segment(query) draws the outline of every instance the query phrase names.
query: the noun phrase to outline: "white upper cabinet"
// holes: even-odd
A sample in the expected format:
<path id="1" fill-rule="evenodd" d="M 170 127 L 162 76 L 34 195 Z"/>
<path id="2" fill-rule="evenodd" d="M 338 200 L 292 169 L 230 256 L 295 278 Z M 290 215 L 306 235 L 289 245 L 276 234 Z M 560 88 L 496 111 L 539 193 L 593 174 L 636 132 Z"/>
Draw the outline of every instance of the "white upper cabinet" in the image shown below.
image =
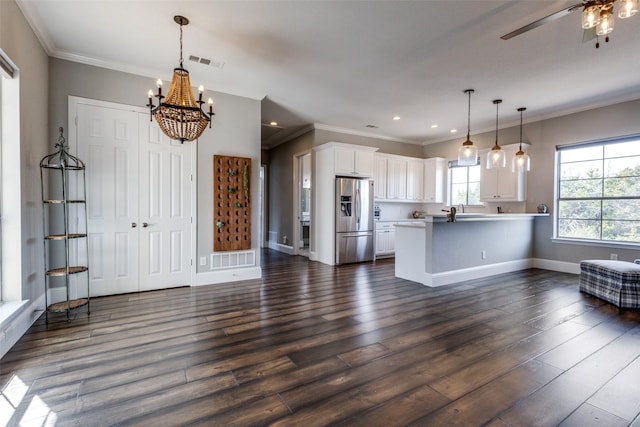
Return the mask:
<path id="1" fill-rule="evenodd" d="M 375 185 L 375 199 L 382 201 L 396 201 L 440 203 L 444 202 L 446 164 L 446 160 L 442 158 L 425 159 L 392 155 L 375 154 L 375 171 L 374 175 Z"/>
<path id="2" fill-rule="evenodd" d="M 445 179 L 447 168 L 447 160 L 443 158 L 430 158 L 424 160 L 424 201 L 430 203 L 443 203 L 445 198 Z"/>
<path id="3" fill-rule="evenodd" d="M 407 175 L 406 180 L 407 184 L 406 193 L 406 199 L 413 201 L 424 201 L 424 161 L 421 159 L 411 159 L 407 161 Z"/>
<path id="4" fill-rule="evenodd" d="M 406 194 L 407 160 L 402 158 L 389 157 L 387 160 L 387 199 L 406 200 Z"/>
<path id="5" fill-rule="evenodd" d="M 376 155 L 374 158 L 374 199 L 386 199 L 387 195 L 387 158 Z"/>
<path id="6" fill-rule="evenodd" d="M 368 177 L 373 177 L 374 173 L 374 149 L 370 149 L 369 147 L 355 148 L 344 146 L 335 146 L 335 171 L 336 175 L 346 175 Z"/>
<path id="7" fill-rule="evenodd" d="M 502 147 L 507 154 L 507 167 L 501 168 L 488 169 L 484 167 L 486 159 L 486 154 L 481 156 L 480 191 L 480 197 L 481 201 L 489 202 L 512 201 L 521 202 L 526 200 L 526 176 L 524 172 L 512 172 L 511 167 L 511 160 L 517 148 L 512 148 Z"/>

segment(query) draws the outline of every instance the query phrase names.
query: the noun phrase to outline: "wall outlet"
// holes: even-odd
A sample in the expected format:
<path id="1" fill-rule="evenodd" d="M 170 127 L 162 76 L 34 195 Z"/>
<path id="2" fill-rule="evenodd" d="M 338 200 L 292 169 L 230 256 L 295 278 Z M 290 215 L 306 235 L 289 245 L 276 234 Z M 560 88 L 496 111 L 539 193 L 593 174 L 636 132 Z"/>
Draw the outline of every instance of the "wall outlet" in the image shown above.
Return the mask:
<path id="1" fill-rule="evenodd" d="M 610 260 L 618 260 L 618 254 L 611 253 L 610 256 Z"/>
<path id="2" fill-rule="evenodd" d="M 206 256 L 202 256 L 201 258 L 200 256 L 200 266 L 205 266 L 207 261 L 207 257 Z"/>
<path id="3" fill-rule="evenodd" d="M 486 250 L 482 250 L 481 253 L 481 259 L 485 259 L 487 258 L 487 254 Z"/>

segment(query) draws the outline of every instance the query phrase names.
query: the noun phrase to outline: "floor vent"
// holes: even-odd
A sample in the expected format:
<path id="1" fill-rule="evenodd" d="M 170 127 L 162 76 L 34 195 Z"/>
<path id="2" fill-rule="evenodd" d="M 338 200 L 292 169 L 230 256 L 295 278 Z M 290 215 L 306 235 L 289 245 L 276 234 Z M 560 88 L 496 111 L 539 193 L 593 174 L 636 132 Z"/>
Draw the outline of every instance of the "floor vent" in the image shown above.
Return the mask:
<path id="1" fill-rule="evenodd" d="M 255 266 L 256 258 L 255 250 L 250 250 L 248 251 L 220 252 L 210 254 L 210 266 L 211 270 L 215 270 L 239 267 L 251 267 Z"/>

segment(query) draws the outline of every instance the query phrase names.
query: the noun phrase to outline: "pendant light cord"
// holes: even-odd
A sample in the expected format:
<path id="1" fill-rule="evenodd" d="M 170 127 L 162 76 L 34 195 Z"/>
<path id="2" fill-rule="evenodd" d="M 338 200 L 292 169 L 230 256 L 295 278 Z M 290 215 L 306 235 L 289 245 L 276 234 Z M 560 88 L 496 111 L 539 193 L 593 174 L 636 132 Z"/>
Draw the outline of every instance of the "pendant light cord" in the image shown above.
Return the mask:
<path id="1" fill-rule="evenodd" d="M 519 149 L 521 152 L 522 148 L 522 134 L 523 118 L 522 120 L 523 115 L 523 111 L 521 108 L 520 115 L 520 140 Z"/>
<path id="2" fill-rule="evenodd" d="M 495 144 L 497 147 L 498 143 L 498 114 L 499 102 L 497 102 L 493 101 L 496 103 L 496 131 Z"/>
<path id="3" fill-rule="evenodd" d="M 523 111 L 527 110 L 526 109 L 525 107 L 521 107 L 517 109 L 520 113 L 520 134 L 519 147 L 519 151 L 522 152 L 523 129 Z"/>
<path id="4" fill-rule="evenodd" d="M 179 59 L 180 64 L 180 68 L 183 68 L 183 31 L 182 29 L 183 25 L 184 24 L 180 23 L 180 61 Z"/>
<path id="5" fill-rule="evenodd" d="M 467 140 L 469 140 L 470 136 L 470 104 L 471 92 L 472 94 L 473 90 L 467 90 L 468 96 L 468 129 Z"/>

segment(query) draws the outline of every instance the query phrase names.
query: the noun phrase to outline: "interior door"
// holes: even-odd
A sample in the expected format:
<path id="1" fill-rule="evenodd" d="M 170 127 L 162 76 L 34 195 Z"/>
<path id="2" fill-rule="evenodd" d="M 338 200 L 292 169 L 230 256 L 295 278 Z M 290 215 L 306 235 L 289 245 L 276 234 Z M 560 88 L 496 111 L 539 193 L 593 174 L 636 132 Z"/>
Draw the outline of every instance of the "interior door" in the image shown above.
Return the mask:
<path id="1" fill-rule="evenodd" d="M 140 195 L 140 290 L 146 290 L 188 285 L 190 281 L 191 240 L 190 226 L 191 222 L 190 207 L 191 163 L 190 150 L 193 143 L 182 144 L 165 136 L 160 130 L 155 121 L 151 122 L 148 114 L 139 113 L 140 151 L 140 177 L 139 181 Z"/>
<path id="2" fill-rule="evenodd" d="M 151 123 L 148 114 L 132 111 L 127 105 L 121 108 L 78 103 L 77 112 L 77 128 L 78 156 L 86 162 L 89 245 L 89 267 L 91 296 L 98 296 L 188 285 L 190 281 L 191 249 L 191 156 L 192 144 L 182 144 L 170 140 L 161 133 L 155 122 Z"/>
<path id="3" fill-rule="evenodd" d="M 134 112 L 83 104 L 78 104 L 77 111 L 78 116 L 77 125 L 78 157 L 86 163 L 88 240 L 89 246 L 89 272 L 91 296 L 98 296 L 138 291 L 139 274 L 138 267 L 138 208 L 139 204 L 138 185 L 138 114 Z"/>

